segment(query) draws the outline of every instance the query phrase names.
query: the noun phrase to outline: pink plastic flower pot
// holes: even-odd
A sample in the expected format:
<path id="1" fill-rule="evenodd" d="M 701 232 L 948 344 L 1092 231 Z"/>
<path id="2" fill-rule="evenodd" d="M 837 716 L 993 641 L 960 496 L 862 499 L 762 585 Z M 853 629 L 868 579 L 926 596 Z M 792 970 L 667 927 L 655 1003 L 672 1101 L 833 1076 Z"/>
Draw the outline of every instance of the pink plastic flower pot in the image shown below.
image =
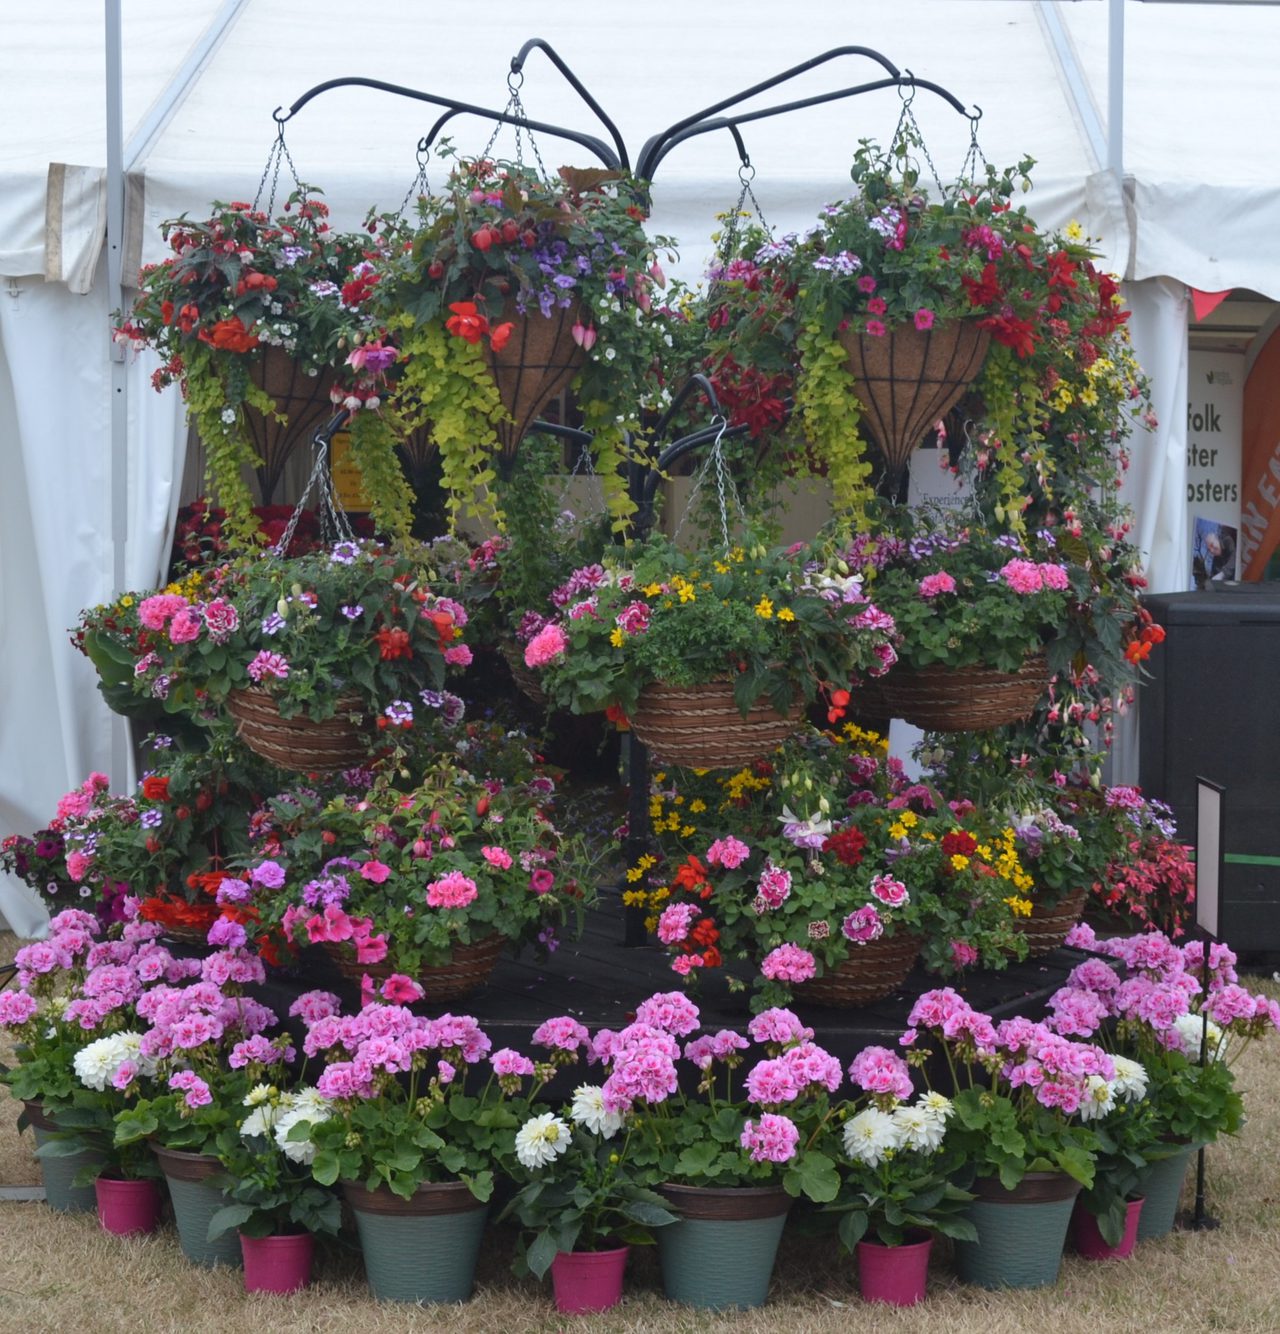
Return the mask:
<path id="1" fill-rule="evenodd" d="M 1095 1217 L 1078 1200 L 1072 1216 L 1072 1238 L 1076 1251 L 1084 1258 L 1092 1260 L 1125 1259 L 1130 1258 L 1136 1245 L 1141 1214 L 1144 1202 L 1143 1196 L 1127 1203 L 1125 1228 L 1120 1244 L 1112 1247 L 1102 1236 Z"/>
<path id="2" fill-rule="evenodd" d="M 925 1300 L 928 1266 L 933 1240 L 932 1235 L 914 1234 L 921 1238 L 895 1247 L 862 1240 L 856 1246 L 860 1294 L 865 1301 L 885 1303 L 897 1306 L 911 1306 Z"/>
<path id="3" fill-rule="evenodd" d="M 157 1226 L 161 1205 L 161 1197 L 158 1185 L 154 1180 L 126 1180 L 100 1176 L 94 1181 L 100 1224 L 104 1229 L 118 1236 L 144 1235 L 152 1233 Z"/>
<path id="4" fill-rule="evenodd" d="M 255 1238 L 240 1234 L 240 1243 L 244 1262 L 243 1283 L 246 1292 L 291 1293 L 310 1286 L 314 1239 L 310 1232 Z"/>
<path id="5" fill-rule="evenodd" d="M 559 1252 L 553 1260 L 551 1270 L 557 1311 L 572 1314 L 604 1311 L 618 1304 L 621 1298 L 624 1274 L 630 1247 L 624 1246 L 613 1250 L 593 1252 Z"/>

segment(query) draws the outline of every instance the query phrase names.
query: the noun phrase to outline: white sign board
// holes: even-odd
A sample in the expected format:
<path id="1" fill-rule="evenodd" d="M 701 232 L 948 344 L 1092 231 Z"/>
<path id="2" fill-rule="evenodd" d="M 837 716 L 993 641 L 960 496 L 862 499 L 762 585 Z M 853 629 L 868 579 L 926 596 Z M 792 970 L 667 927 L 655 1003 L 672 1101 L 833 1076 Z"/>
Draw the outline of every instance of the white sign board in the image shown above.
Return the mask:
<path id="1" fill-rule="evenodd" d="M 1219 939 L 1220 876 L 1222 864 L 1222 848 L 1221 829 L 1223 788 L 1202 778 L 1197 778 L 1196 873 L 1196 926 L 1212 940 Z"/>

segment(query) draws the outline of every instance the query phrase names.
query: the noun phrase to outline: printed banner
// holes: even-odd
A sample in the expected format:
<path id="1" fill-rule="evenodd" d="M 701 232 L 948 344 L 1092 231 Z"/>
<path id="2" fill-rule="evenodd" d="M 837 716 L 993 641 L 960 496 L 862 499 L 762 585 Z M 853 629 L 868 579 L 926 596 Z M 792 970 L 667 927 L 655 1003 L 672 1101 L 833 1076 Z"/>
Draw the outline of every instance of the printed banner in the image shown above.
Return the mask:
<path id="1" fill-rule="evenodd" d="M 1243 458 L 1240 527 L 1240 551 L 1241 579 L 1253 581 L 1261 579 L 1270 558 L 1280 543 L 1280 329 L 1272 334 L 1254 362 L 1244 388 L 1242 443 Z"/>
<path id="2" fill-rule="evenodd" d="M 1241 436 L 1242 432 L 1244 359 L 1243 354 L 1191 351 L 1188 364 L 1187 463 L 1188 530 L 1192 538 L 1187 587 L 1203 586 L 1206 578 L 1233 579 L 1237 576 L 1235 534 L 1240 524 Z M 1229 532 L 1230 551 L 1223 550 Z"/>

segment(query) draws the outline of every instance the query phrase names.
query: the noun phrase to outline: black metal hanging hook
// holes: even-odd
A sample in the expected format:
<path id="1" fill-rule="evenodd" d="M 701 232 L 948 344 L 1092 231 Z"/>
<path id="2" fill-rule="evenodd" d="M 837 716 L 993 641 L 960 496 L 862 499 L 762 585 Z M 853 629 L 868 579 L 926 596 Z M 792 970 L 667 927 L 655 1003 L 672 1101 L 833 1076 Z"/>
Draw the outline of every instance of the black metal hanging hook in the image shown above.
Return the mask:
<path id="1" fill-rule="evenodd" d="M 699 135 L 891 87 L 900 89 L 908 81 L 913 91 L 922 88 L 935 93 L 962 115 L 969 114 L 961 101 L 941 85 L 906 74 L 880 53 L 865 47 L 848 46 L 833 49 L 682 119 L 647 141 L 637 162 L 636 176 L 650 182 L 658 165 L 678 144 Z M 739 113 L 731 117 L 721 117 L 718 113 L 758 94 L 780 85 L 827 62 L 846 55 L 856 55 L 871 59 L 886 71 L 887 77 L 762 109 Z"/>
<path id="2" fill-rule="evenodd" d="M 277 125 L 282 126 L 314 98 L 331 89 L 342 87 L 365 87 L 447 108 L 447 114 L 438 121 L 433 133 L 455 115 L 470 114 L 502 124 L 509 124 L 567 140 L 585 148 L 610 169 L 617 169 L 621 163 L 611 147 L 595 136 L 548 123 L 515 116 L 452 98 L 445 97 L 363 76 L 349 76 L 326 81 L 308 90 L 292 103 L 286 113 L 279 107 L 272 113 Z M 427 136 L 427 147 L 431 142 L 432 136 Z"/>
<path id="3" fill-rule="evenodd" d="M 525 62 L 530 53 L 535 50 L 541 50 L 564 77 L 569 84 L 596 116 L 612 138 L 620 166 L 628 171 L 630 167 L 629 156 L 620 132 L 615 124 L 551 45 L 542 38 L 532 38 L 525 42 L 511 62 L 511 73 L 522 75 Z"/>

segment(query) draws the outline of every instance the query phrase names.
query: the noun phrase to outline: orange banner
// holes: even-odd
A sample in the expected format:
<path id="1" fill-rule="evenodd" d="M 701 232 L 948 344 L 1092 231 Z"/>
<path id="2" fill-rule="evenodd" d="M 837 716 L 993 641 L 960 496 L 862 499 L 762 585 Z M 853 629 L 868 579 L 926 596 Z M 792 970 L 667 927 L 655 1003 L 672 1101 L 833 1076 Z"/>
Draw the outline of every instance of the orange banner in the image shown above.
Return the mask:
<path id="1" fill-rule="evenodd" d="M 1271 335 L 1254 362 L 1245 383 L 1242 437 L 1242 479 L 1240 541 L 1241 580 L 1252 581 L 1260 580 L 1272 554 L 1280 543 L 1280 329 Z"/>

